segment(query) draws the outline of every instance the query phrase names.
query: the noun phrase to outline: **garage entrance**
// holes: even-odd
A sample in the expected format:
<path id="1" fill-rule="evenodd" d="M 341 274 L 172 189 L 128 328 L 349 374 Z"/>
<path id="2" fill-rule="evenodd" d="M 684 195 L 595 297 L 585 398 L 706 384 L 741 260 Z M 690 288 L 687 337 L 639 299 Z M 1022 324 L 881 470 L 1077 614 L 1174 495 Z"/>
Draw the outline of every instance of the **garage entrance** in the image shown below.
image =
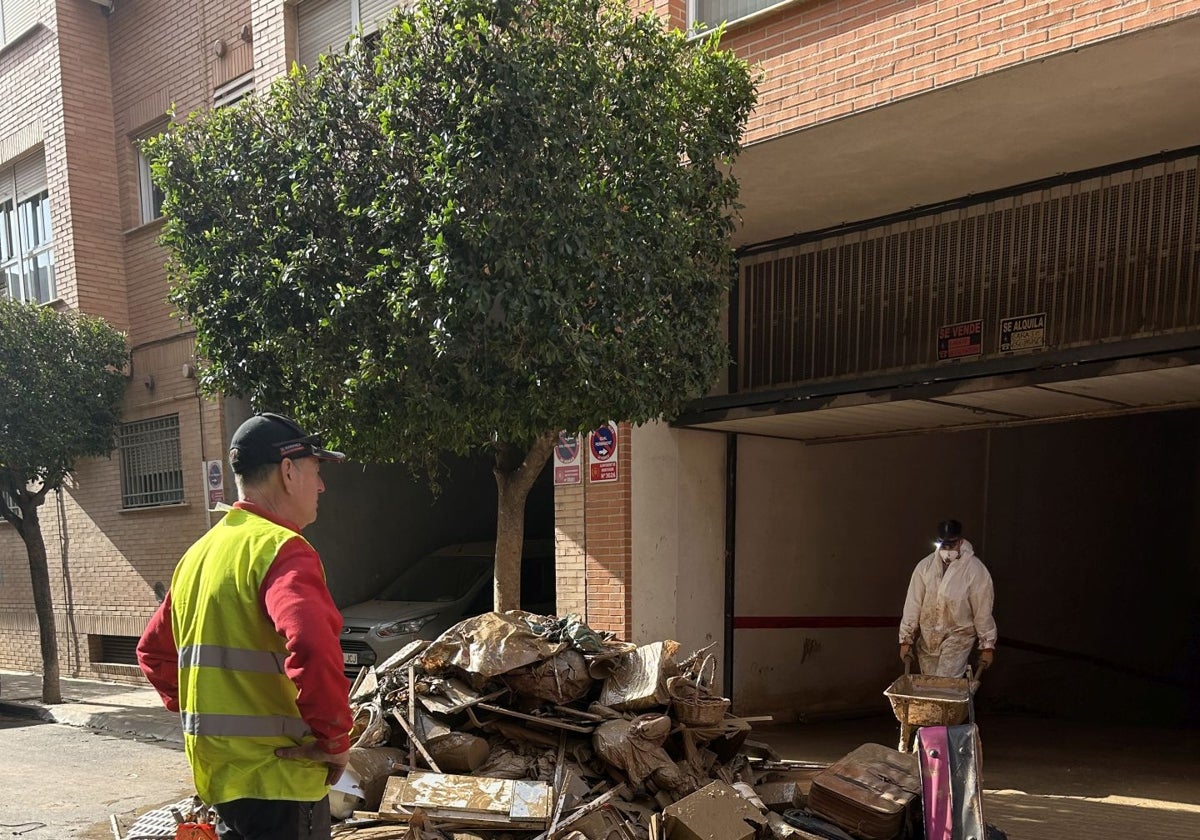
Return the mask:
<path id="1" fill-rule="evenodd" d="M 728 668 L 739 710 L 797 717 L 879 708 L 880 692 L 896 674 L 895 631 L 911 569 L 929 551 L 937 521 L 958 518 L 996 580 L 999 664 L 988 677 L 987 702 L 1011 710 L 1175 724 L 1194 723 L 1200 679 L 1200 612 L 1188 596 L 1200 582 L 1200 293 L 1200 155 L 1191 149 L 955 201 L 910 213 L 746 248 L 729 318 L 733 365 L 727 394 L 702 400 L 673 425 L 729 435 L 727 508 Z M 1088 701 L 1103 693 L 1106 709 Z"/>
<path id="2" fill-rule="evenodd" d="M 930 550 L 936 521 L 958 517 L 994 577 L 1000 640 L 996 667 L 988 673 L 981 709 L 1163 725 L 1194 725 L 1200 700 L 1200 613 L 1193 597 L 1200 573 L 1200 411 L 1189 409 L 1028 426 L 924 434 L 816 445 L 749 435 L 738 435 L 734 564 L 733 687 L 739 712 L 770 713 L 783 720 L 886 710 L 880 691 L 897 676 L 896 629 L 911 569 Z"/>

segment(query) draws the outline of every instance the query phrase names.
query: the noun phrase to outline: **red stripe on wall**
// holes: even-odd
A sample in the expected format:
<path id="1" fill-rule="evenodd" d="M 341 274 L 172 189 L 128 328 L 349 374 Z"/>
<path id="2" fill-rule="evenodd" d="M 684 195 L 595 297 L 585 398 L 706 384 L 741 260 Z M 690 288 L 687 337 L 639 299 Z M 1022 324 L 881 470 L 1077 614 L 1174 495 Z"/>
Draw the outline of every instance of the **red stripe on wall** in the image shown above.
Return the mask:
<path id="1" fill-rule="evenodd" d="M 899 627 L 900 617 L 888 616 L 740 616 L 734 618 L 733 627 L 737 629 L 855 628 Z"/>

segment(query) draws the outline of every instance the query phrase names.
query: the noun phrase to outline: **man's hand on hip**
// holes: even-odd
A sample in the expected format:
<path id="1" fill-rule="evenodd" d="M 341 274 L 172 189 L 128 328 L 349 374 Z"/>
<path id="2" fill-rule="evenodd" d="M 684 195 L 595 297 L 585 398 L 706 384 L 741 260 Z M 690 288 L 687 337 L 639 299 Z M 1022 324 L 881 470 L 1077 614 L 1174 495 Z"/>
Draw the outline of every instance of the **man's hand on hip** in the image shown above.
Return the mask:
<path id="1" fill-rule="evenodd" d="M 328 769 L 326 784 L 331 785 L 335 784 L 341 776 L 348 762 L 349 751 L 333 754 L 324 752 L 315 741 L 298 747 L 280 748 L 275 751 L 277 757 L 295 760 L 305 760 L 325 764 Z"/>

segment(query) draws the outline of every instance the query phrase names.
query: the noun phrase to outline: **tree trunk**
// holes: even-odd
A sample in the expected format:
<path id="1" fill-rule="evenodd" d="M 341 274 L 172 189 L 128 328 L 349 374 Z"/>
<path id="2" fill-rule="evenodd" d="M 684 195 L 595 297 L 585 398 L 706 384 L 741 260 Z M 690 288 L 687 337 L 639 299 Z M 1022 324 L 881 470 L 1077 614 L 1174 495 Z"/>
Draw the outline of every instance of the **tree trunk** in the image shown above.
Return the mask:
<path id="1" fill-rule="evenodd" d="M 494 470 L 498 491 L 497 526 L 494 590 L 494 610 L 499 611 L 520 609 L 521 560 L 523 551 L 525 506 L 529 491 L 550 455 L 558 432 L 547 432 L 537 439 L 521 459 L 521 453 L 510 446 L 502 445 L 499 449 Z"/>
<path id="2" fill-rule="evenodd" d="M 57 704 L 62 702 L 56 631 L 46 551 L 37 513 L 39 501 L 22 507 L 22 534 L 28 554 L 34 602 L 39 628 L 41 654 L 43 664 L 42 703 Z"/>

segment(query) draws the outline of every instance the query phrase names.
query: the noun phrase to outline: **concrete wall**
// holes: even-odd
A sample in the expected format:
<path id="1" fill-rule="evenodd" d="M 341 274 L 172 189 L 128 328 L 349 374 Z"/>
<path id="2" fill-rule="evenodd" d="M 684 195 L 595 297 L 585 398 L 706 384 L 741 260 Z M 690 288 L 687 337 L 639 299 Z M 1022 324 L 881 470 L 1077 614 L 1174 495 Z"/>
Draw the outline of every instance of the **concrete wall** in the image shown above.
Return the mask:
<path id="1" fill-rule="evenodd" d="M 668 638 L 681 642 L 684 654 L 716 640 L 717 677 L 720 681 L 723 650 L 725 503 L 725 436 L 672 428 L 656 423 L 634 429 L 632 503 L 632 640 L 641 644 Z"/>
<path id="2" fill-rule="evenodd" d="M 887 710 L 879 694 L 898 673 L 895 629 L 912 566 L 928 551 L 935 522 L 948 516 L 958 517 L 994 576 L 1001 643 L 980 704 L 1049 714 L 1185 721 L 1200 696 L 1200 611 L 1193 596 L 1200 581 L 1200 436 L 1200 411 L 1180 411 L 980 432 L 938 434 L 819 446 L 745 436 L 739 440 L 736 597 L 738 622 L 761 625 L 735 631 L 735 702 L 739 713 L 769 712 L 783 719 L 828 713 Z"/>
<path id="3" fill-rule="evenodd" d="M 950 517 L 961 519 L 971 537 L 982 517 L 983 434 L 921 436 L 815 446 L 786 441 L 742 436 L 739 441 L 736 560 L 736 615 L 740 618 L 775 618 L 779 627 L 735 630 L 735 703 L 740 713 L 770 712 L 784 719 L 797 715 L 878 707 L 879 693 L 895 676 L 896 631 L 889 627 L 830 628 L 832 622 L 899 615 L 912 567 L 928 552 L 937 521 Z"/>

